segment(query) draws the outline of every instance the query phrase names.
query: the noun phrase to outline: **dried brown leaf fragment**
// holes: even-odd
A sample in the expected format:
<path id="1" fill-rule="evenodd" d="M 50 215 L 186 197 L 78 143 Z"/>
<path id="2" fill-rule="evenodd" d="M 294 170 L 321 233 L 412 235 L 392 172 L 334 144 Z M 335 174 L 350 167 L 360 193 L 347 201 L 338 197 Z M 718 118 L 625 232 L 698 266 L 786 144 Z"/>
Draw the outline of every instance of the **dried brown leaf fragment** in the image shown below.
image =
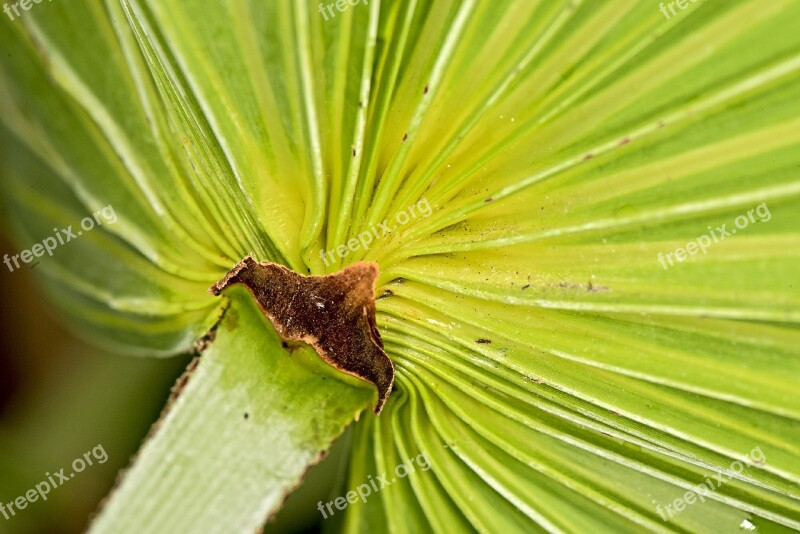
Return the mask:
<path id="1" fill-rule="evenodd" d="M 372 383 L 377 388 L 378 398 L 374 411 L 379 414 L 391 391 L 394 378 L 394 365 L 384 350 L 376 322 L 375 291 L 379 270 L 376 263 L 360 262 L 348 266 L 339 272 L 324 276 L 299 274 L 279 264 L 268 262 L 258 262 L 248 255 L 208 290 L 211 294 L 218 295 L 229 285 L 242 284 L 251 292 L 267 318 L 271 321 L 281 338 L 288 342 L 303 342 L 312 346 L 323 360 L 341 371 Z"/>

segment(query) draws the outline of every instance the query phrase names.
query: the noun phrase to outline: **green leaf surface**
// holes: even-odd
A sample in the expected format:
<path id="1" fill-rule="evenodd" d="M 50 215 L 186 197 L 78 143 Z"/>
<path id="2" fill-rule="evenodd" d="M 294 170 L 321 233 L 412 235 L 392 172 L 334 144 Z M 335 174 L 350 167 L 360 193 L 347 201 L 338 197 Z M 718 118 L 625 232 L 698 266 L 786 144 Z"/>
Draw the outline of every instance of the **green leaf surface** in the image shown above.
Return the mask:
<path id="1" fill-rule="evenodd" d="M 245 289 L 230 289 L 231 303 L 216 331 L 216 338 L 180 383 L 180 390 L 133 463 L 91 527 L 90 532 L 255 532 L 280 506 L 288 493 L 300 483 L 304 474 L 351 421 L 373 401 L 374 393 L 367 387 L 344 383 L 308 348 L 288 350 Z"/>
<path id="2" fill-rule="evenodd" d="M 187 349 L 218 320 L 223 308 L 205 289 L 245 255 L 285 264 L 300 273 L 322 274 L 361 259 L 379 263 L 378 324 L 397 371 L 395 390 L 379 419 L 367 414 L 355 427 L 344 493 L 424 453 L 432 465 L 337 513 L 325 528 L 350 532 L 642 532 L 737 532 L 751 524 L 764 533 L 800 528 L 800 152 L 800 3 L 791 0 L 696 2 L 669 19 L 650 1 L 403 1 L 362 2 L 325 18 L 314 2 L 107 0 L 76 5 L 44 4 L 15 23 L 3 20 L 0 99 L 4 207 L 23 248 L 109 204 L 120 218 L 59 249 L 38 270 L 54 301 L 94 338 L 129 352 L 164 355 Z M 339 401 L 306 403 L 291 395 L 318 379 L 313 356 L 302 366 L 282 351 L 272 330 L 247 299 L 236 297 L 195 374 L 96 526 L 135 517 L 154 530 L 211 515 L 228 531 L 256 528 L 310 462 L 368 401 L 359 387 L 328 380 L 325 387 L 341 389 Z M 666 519 L 659 511 L 719 471 L 728 479 L 703 499 Z M 281 449 L 282 425 L 301 425 L 291 449 Z M 675 252 L 707 236 L 708 248 L 680 259 Z M 356 247 L 346 246 L 384 223 L 391 229 Z M 302 424 L 325 420 L 325 432 L 313 434 Z M 757 447 L 767 460 L 760 464 L 745 456 Z M 241 419 L 244 405 L 264 418 Z"/>

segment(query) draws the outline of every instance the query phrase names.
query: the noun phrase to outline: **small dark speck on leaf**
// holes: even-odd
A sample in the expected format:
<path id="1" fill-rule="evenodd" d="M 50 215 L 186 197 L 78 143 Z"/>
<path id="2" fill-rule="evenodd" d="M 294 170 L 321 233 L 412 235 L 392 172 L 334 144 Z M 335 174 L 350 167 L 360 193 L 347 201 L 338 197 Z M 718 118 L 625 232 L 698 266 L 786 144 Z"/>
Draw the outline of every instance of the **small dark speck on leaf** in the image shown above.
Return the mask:
<path id="1" fill-rule="evenodd" d="M 249 419 L 249 413 L 247 412 L 244 413 L 244 418 L 245 420 Z"/>
<path id="2" fill-rule="evenodd" d="M 429 85 L 426 85 L 424 89 L 424 93 L 422 94 L 427 94 L 429 89 Z"/>
<path id="3" fill-rule="evenodd" d="M 486 203 L 493 202 L 494 199 L 490 197 L 490 198 L 485 199 L 485 201 Z"/>
<path id="4" fill-rule="evenodd" d="M 589 281 L 587 285 L 587 291 L 592 292 L 606 292 L 611 291 L 609 290 L 611 289 L 606 286 L 598 285 L 593 285 L 591 281 Z"/>
<path id="5" fill-rule="evenodd" d="M 402 139 L 403 143 L 404 142 L 407 140 L 408 136 L 408 135 L 409 134 L 405 133 Z"/>
<path id="6" fill-rule="evenodd" d="M 524 290 L 528 289 L 530 286 L 530 284 L 527 284 L 521 287 L 523 288 L 520 289 Z"/>
<path id="7" fill-rule="evenodd" d="M 386 289 L 382 294 L 377 297 L 376 296 L 376 300 L 381 300 L 389 297 L 393 295 L 394 295 L 393 291 Z"/>
<path id="8" fill-rule="evenodd" d="M 609 287 L 601 285 L 594 285 L 590 280 L 586 286 L 579 284 L 567 282 L 559 282 L 558 287 L 569 289 L 579 289 L 595 293 L 602 292 L 606 292 L 611 291 Z"/>
<path id="9" fill-rule="evenodd" d="M 594 154 L 590 153 L 588 153 L 583 156 L 583 160 L 589 160 L 593 158 L 594 156 Z"/>
<path id="10" fill-rule="evenodd" d="M 476 340 L 476 343 L 481 344 L 491 344 L 491 340 L 483 338 L 480 338 Z"/>

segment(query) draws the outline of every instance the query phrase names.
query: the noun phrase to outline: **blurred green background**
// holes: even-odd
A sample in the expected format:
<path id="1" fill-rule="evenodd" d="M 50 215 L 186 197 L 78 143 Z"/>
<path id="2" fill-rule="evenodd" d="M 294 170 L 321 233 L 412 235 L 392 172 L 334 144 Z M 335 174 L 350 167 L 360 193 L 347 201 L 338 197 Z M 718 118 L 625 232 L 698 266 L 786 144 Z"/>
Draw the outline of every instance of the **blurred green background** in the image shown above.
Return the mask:
<path id="1" fill-rule="evenodd" d="M 0 502 L 9 503 L 61 468 L 70 473 L 72 461 L 101 444 L 109 457 L 105 464 L 95 463 L 61 486 L 52 490 L 46 501 L 37 500 L 7 520 L 0 514 L 0 533 L 72 533 L 84 531 L 90 516 L 113 485 L 118 471 L 127 465 L 165 403 L 172 385 L 190 360 L 187 356 L 165 359 L 127 357 L 105 353 L 80 341 L 48 307 L 47 301 L 35 283 L 36 271 L 28 267 L 10 272 L 0 265 L 0 377 Z M 18 249 L 6 232 L 0 231 L 0 255 L 17 253 Z"/>

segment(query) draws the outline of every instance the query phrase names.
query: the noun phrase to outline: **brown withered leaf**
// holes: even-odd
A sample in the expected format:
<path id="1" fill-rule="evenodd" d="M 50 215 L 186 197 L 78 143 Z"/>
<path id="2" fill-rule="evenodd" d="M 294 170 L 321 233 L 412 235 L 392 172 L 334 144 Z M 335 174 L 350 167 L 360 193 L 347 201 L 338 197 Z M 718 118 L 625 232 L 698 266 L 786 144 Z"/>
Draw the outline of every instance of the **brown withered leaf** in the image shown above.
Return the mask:
<path id="1" fill-rule="evenodd" d="M 339 272 L 323 276 L 298 274 L 281 265 L 269 262 L 257 262 L 249 255 L 231 269 L 223 278 L 209 289 L 210 294 L 217 295 L 230 284 L 242 284 L 252 293 L 265 315 L 273 324 L 282 339 L 293 342 L 302 341 L 312 346 L 324 361 L 344 372 L 375 384 L 378 392 L 378 400 L 374 409 L 379 414 L 391 390 L 394 378 L 394 365 L 385 352 L 376 321 L 374 293 L 379 271 L 376 263 L 359 262 L 348 266 Z"/>

